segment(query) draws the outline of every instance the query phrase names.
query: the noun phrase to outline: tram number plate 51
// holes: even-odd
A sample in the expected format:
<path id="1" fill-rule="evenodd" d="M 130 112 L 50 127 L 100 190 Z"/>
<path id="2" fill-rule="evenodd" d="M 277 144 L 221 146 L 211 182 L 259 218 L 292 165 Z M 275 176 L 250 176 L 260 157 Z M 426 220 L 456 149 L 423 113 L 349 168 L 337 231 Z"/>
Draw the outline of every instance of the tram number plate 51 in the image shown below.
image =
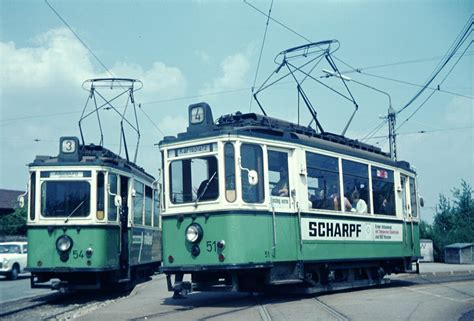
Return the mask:
<path id="1" fill-rule="evenodd" d="M 216 241 L 207 241 L 206 244 L 206 248 L 207 252 L 217 252 L 217 245 Z"/>

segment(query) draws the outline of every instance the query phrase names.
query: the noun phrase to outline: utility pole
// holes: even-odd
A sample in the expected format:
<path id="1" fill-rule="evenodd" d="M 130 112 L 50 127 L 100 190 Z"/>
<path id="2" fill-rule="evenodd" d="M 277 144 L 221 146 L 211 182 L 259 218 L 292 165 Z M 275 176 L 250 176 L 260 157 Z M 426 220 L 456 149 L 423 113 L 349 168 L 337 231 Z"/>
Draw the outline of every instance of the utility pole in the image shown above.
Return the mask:
<path id="1" fill-rule="evenodd" d="M 388 110 L 388 115 L 387 117 L 389 129 L 389 138 L 390 152 L 390 156 L 395 162 L 397 159 L 396 136 L 396 128 L 395 130 L 396 122 L 396 113 L 394 109 L 393 109 L 391 105 Z"/>
<path id="2" fill-rule="evenodd" d="M 395 130 L 396 122 L 396 113 L 391 104 L 391 96 L 386 92 L 366 84 L 360 82 L 348 77 L 344 75 L 340 75 L 332 71 L 324 69 L 322 71 L 327 74 L 321 77 L 334 77 L 341 78 L 347 81 L 351 81 L 355 83 L 370 89 L 374 90 L 387 96 L 389 104 L 388 112 L 387 116 L 382 118 L 388 120 L 389 132 L 389 147 L 390 155 L 391 159 L 395 161 L 397 160 L 396 137 L 396 128 Z"/>

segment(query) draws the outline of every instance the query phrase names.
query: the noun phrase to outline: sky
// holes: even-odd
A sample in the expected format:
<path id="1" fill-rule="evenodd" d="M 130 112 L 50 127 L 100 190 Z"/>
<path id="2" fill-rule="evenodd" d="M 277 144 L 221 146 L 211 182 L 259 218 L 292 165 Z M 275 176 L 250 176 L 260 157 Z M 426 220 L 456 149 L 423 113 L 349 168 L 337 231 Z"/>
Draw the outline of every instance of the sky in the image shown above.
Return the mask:
<path id="1" fill-rule="evenodd" d="M 65 1 L 49 0 L 50 4 L 74 32 L 77 38 L 44 1 L 2 0 L 0 4 L 0 188 L 25 190 L 28 177 L 27 165 L 38 155 L 57 155 L 59 136 L 79 136 L 78 121 L 88 96 L 82 85 L 86 79 L 111 76 L 140 79 L 144 87 L 135 93 L 141 134 L 140 148 L 137 163 L 156 176 L 161 163 L 157 143 L 165 136 L 184 131 L 187 125 L 187 105 L 202 101 L 210 103 L 214 117 L 239 111 L 259 112 L 257 104 L 251 101 L 251 86 L 259 87 L 275 68 L 274 57 L 283 50 L 313 41 L 337 39 L 341 46 L 335 53 L 339 69 L 354 80 L 389 94 L 394 109 L 399 110 L 413 97 L 434 70 L 474 12 L 474 2 L 470 1 L 246 1 L 197 0 L 193 1 Z M 398 131 L 398 158 L 410 162 L 419 174 L 419 189 L 426 202 L 421 217 L 431 223 L 440 192 L 451 197 L 451 190 L 464 180 L 474 187 L 474 144 L 473 37 L 472 32 L 458 53 L 468 49 L 454 66 L 459 54 L 431 86 L 441 88 Z M 361 139 L 380 123 L 388 108 L 388 100 L 385 94 L 350 81 L 348 85 L 360 108 L 347 132 L 348 138 Z M 353 110 L 352 105 L 323 88 L 308 83 L 307 92 L 316 108 L 324 129 L 340 134 Z M 297 98 L 294 83 L 286 82 L 262 92 L 260 98 L 270 116 L 297 121 Z M 104 113 L 104 146 L 118 153 L 119 147 L 118 121 L 111 113 Z M 429 90 L 397 117 L 400 125 L 433 91 Z M 388 151 L 386 125 L 368 142 Z M 87 119 L 86 143 L 99 143 L 95 122 Z M 322 78 L 325 83 L 341 91 L 340 79 Z M 272 8 L 266 36 L 263 43 L 267 18 L 252 6 L 266 13 Z M 308 114 L 301 113 L 301 117 L 309 122 Z M 315 77 L 324 73 L 316 68 Z"/>

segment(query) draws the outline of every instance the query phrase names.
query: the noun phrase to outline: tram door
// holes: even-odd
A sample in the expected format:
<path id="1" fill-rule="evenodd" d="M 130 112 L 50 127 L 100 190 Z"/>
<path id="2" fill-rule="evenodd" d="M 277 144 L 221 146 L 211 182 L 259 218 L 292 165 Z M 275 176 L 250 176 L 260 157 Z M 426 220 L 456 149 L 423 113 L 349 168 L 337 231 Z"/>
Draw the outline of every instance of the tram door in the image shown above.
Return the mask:
<path id="1" fill-rule="evenodd" d="M 400 178 L 401 193 L 402 207 L 402 211 L 404 219 L 407 220 L 410 215 L 409 208 L 408 197 L 409 193 L 408 184 L 408 177 L 404 175 L 401 175 Z"/>
<path id="2" fill-rule="evenodd" d="M 122 277 L 128 277 L 129 255 L 128 229 L 128 222 L 129 208 L 128 204 L 129 178 L 124 176 L 120 176 L 120 195 L 122 199 L 122 203 L 119 220 L 120 222 L 120 241 L 121 246 L 120 251 L 120 267 L 123 273 Z"/>

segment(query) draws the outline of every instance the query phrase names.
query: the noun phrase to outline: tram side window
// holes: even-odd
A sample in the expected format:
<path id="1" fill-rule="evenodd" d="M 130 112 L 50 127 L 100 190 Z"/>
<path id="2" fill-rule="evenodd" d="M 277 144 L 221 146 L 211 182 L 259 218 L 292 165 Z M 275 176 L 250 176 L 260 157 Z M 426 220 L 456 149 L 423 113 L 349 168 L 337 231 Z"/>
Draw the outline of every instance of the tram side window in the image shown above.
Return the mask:
<path id="1" fill-rule="evenodd" d="M 109 188 L 108 199 L 108 220 L 111 221 L 116 221 L 117 219 L 118 213 L 118 209 L 116 205 L 115 207 L 115 196 L 118 192 L 117 188 L 118 184 L 118 178 L 116 174 L 109 174 L 108 179 Z"/>
<path id="2" fill-rule="evenodd" d="M 368 165 L 342 159 L 344 195 L 349 202 L 350 207 L 346 208 L 347 211 L 364 214 L 370 212 L 369 203 L 369 180 Z"/>
<path id="3" fill-rule="evenodd" d="M 418 215 L 417 198 L 417 194 L 415 182 L 414 178 L 410 177 L 409 180 L 410 190 L 410 194 L 411 212 L 413 217 L 417 217 Z"/>
<path id="4" fill-rule="evenodd" d="M 202 201 L 213 200 L 217 199 L 219 195 L 218 186 L 218 176 L 217 159 L 213 156 L 206 157 L 199 157 L 197 158 L 173 161 L 170 166 L 170 179 L 171 203 L 178 204 L 193 202 L 197 200 Z"/>
<path id="5" fill-rule="evenodd" d="M 144 200 L 144 187 L 143 183 L 136 181 L 134 183 L 135 194 L 134 201 L 134 224 L 143 224 L 143 220 Z"/>
<path id="6" fill-rule="evenodd" d="M 306 152 L 308 196 L 312 208 L 330 210 L 335 210 L 340 211 L 341 209 L 339 205 L 340 201 L 339 192 L 339 175 L 338 158 L 318 154 Z"/>
<path id="7" fill-rule="evenodd" d="M 30 220 L 34 220 L 35 218 L 35 209 L 36 209 L 35 205 L 36 185 L 36 174 L 34 171 L 31 175 L 30 182 L 30 187 L 29 202 Z"/>
<path id="8" fill-rule="evenodd" d="M 105 177 L 104 172 L 98 172 L 97 175 L 97 196 L 96 194 L 97 202 L 96 215 L 97 219 L 102 220 L 105 218 L 104 212 L 105 208 Z"/>
<path id="9" fill-rule="evenodd" d="M 154 200 L 153 205 L 153 226 L 155 227 L 159 227 L 159 219 L 160 209 L 159 196 L 159 192 L 156 190 L 154 190 L 153 196 Z"/>
<path id="10" fill-rule="evenodd" d="M 245 203 L 264 203 L 264 190 L 263 167 L 263 154 L 262 149 L 259 145 L 249 144 L 241 144 L 241 167 L 245 169 L 241 169 L 242 193 L 242 197 Z M 256 185 L 250 185 L 248 177 L 248 170 L 256 170 L 258 177 L 258 181 Z"/>
<path id="11" fill-rule="evenodd" d="M 231 143 L 226 143 L 224 147 L 224 155 L 225 161 L 224 159 L 225 171 L 225 194 L 227 202 L 234 202 L 236 199 L 236 195 L 235 172 L 235 158 L 234 145 Z"/>
<path id="12" fill-rule="evenodd" d="M 152 207 L 153 203 L 152 194 L 152 188 L 148 186 L 145 186 L 145 225 L 147 226 L 151 226 L 152 224 Z"/>
<path id="13" fill-rule="evenodd" d="M 394 175 L 393 171 L 373 166 L 372 165 L 372 185 L 373 193 L 374 213 L 376 214 L 395 215 L 394 188 Z"/>
<path id="14" fill-rule="evenodd" d="M 269 187 L 270 188 L 269 193 L 270 195 L 275 196 L 288 197 L 290 188 L 289 189 L 288 168 L 288 154 L 284 152 L 268 151 L 268 155 Z"/>

